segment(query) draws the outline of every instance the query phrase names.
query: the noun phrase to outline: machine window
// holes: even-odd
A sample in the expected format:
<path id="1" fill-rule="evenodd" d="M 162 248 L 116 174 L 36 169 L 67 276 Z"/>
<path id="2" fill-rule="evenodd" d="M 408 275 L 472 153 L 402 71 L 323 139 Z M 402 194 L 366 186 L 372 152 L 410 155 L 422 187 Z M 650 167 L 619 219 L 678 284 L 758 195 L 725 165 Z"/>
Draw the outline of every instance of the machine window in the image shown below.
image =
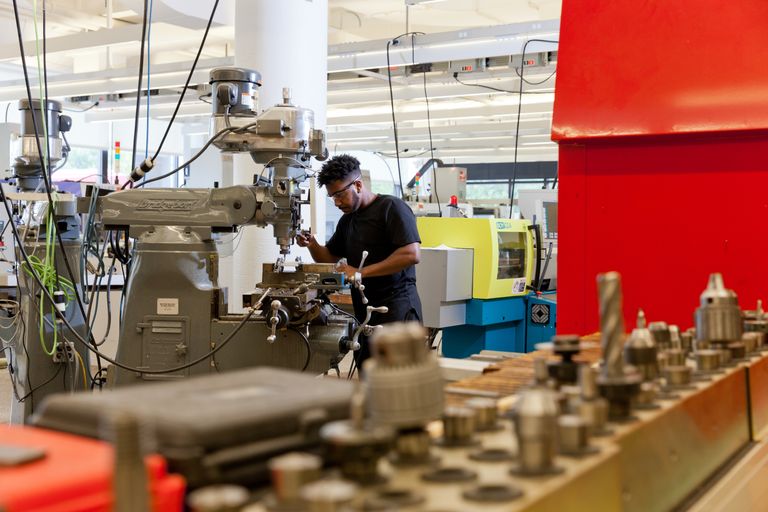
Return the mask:
<path id="1" fill-rule="evenodd" d="M 521 232 L 502 232 L 498 234 L 498 245 L 499 249 L 497 279 L 510 279 L 514 278 L 525 277 L 525 264 L 526 260 L 525 247 L 525 238 L 526 234 Z"/>

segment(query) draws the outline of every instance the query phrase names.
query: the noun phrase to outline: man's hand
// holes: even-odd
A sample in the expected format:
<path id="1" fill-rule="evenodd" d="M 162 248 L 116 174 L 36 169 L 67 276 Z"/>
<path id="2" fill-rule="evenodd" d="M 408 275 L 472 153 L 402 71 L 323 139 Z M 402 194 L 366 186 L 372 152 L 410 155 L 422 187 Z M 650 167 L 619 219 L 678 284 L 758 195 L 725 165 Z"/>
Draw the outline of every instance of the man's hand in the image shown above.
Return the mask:
<path id="1" fill-rule="evenodd" d="M 311 232 L 307 231 L 303 231 L 296 234 L 296 243 L 301 247 L 310 247 L 318 244 L 314 236 Z"/>
<path id="2" fill-rule="evenodd" d="M 295 237 L 298 246 L 308 248 L 313 260 L 318 263 L 333 263 L 338 261 L 338 257 L 331 254 L 328 248 L 318 242 L 313 234 L 308 229 L 297 233 Z"/>
<path id="3" fill-rule="evenodd" d="M 338 266 L 338 271 L 344 273 L 346 281 L 353 282 L 355 278 L 355 275 L 358 271 L 356 267 L 353 267 L 347 264 L 343 264 Z"/>

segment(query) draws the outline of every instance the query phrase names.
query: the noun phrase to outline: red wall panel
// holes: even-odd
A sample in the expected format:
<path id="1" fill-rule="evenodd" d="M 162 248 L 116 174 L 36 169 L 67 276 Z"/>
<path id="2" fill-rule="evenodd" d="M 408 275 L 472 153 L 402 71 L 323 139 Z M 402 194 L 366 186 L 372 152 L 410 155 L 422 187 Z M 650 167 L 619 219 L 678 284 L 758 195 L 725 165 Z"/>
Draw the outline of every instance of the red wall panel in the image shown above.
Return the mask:
<path id="1" fill-rule="evenodd" d="M 768 277 L 764 258 L 768 245 L 761 228 L 768 220 L 768 65 L 768 1 L 743 0 L 736 5 L 718 0 L 563 0 L 553 131 L 553 139 L 560 143 L 560 181 L 558 285 L 558 332 L 588 333 L 598 329 L 598 313 L 595 277 L 597 273 L 616 269 L 624 277 L 625 317 L 630 328 L 638 306 L 645 309 L 649 320 L 665 320 L 685 328 L 692 325 L 692 314 L 711 271 L 723 272 L 727 286 L 738 292 L 742 308 L 752 308 L 757 298 L 768 298 Z"/>
<path id="2" fill-rule="evenodd" d="M 736 2 L 712 0 L 563 0 L 553 130 L 555 140 L 589 137 L 683 133 L 764 128 L 768 127 L 768 21 L 768 3 L 764 0 L 740 0 Z"/>
<path id="3" fill-rule="evenodd" d="M 560 144 L 560 237 L 558 271 L 559 286 L 558 331 L 585 333 L 598 329 L 598 315 L 595 275 L 600 272 L 616 270 L 623 275 L 625 316 L 630 325 L 638 307 L 643 307 L 650 321 L 665 320 L 685 328 L 693 325 L 692 314 L 710 272 L 722 271 L 727 286 L 737 291 L 742 307 L 751 309 L 758 298 L 768 299 L 768 268 L 765 257 L 768 252 L 768 237 L 764 228 L 768 218 L 768 136 L 753 135 L 730 138 L 662 141 L 595 142 L 590 144 Z"/>

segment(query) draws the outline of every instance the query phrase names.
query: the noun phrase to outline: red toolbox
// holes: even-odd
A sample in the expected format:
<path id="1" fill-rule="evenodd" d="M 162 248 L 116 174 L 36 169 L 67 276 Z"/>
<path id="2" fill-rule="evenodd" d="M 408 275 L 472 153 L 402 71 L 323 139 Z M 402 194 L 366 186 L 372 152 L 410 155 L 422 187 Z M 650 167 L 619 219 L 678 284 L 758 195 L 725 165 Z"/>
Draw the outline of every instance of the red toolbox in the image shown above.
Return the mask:
<path id="1" fill-rule="evenodd" d="M 113 508 L 114 499 L 112 487 L 112 479 L 114 463 L 112 446 L 105 442 L 33 427 L 0 426 L 0 510 L 8 512 L 110 512 Z M 152 501 L 152 510 L 158 512 L 182 511 L 185 488 L 185 480 L 178 475 L 168 474 L 165 460 L 161 456 L 152 455 L 145 458 Z"/>

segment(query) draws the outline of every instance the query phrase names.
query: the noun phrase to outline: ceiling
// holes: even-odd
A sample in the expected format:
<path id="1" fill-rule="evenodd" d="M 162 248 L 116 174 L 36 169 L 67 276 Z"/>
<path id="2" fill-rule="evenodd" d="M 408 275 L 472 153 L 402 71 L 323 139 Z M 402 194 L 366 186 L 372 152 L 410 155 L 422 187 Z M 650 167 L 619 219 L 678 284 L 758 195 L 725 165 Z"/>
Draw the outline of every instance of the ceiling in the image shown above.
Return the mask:
<path id="1" fill-rule="evenodd" d="M 522 99 L 516 94 L 459 84 L 448 69 L 451 53 L 437 52 L 426 76 L 402 66 L 396 71 L 393 89 L 402 157 L 426 153 L 430 148 L 429 127 L 438 157 L 459 162 L 510 161 L 517 151 L 519 160 L 556 160 L 556 146 L 549 139 L 554 92 L 554 78 L 543 81 L 555 71 L 555 63 L 525 69 L 526 80 L 540 85 L 525 85 Z M 142 2 L 138 0 L 112 0 L 112 26 L 108 29 L 106 0 L 47 0 L 49 50 L 48 63 L 51 94 L 65 97 L 135 89 L 135 68 L 138 64 Z M 329 56 L 339 51 L 364 51 L 366 47 L 410 30 L 427 33 L 424 39 L 462 29 L 474 29 L 481 44 L 487 27 L 518 24 L 509 29 L 519 30 L 508 54 L 519 53 L 520 42 L 532 36 L 524 29 L 533 22 L 559 19 L 561 0 L 446 0 L 407 7 L 405 0 L 329 0 Z M 329 73 L 328 112 L 329 144 L 339 150 L 371 150 L 395 156 L 386 66 L 372 66 L 353 72 L 340 70 Z M 184 73 L 195 54 L 210 8 L 210 2 L 190 2 L 186 0 L 153 0 L 152 70 L 167 70 L 168 76 L 153 78 L 153 85 L 170 93 L 183 82 Z M 222 0 L 195 78 L 200 84 L 207 82 L 207 69 L 231 63 L 234 43 L 234 0 Z M 15 30 L 0 32 L 0 101 L 9 101 L 23 93 Z M 494 58 L 486 71 L 459 75 L 462 81 L 509 91 L 518 91 L 520 84 L 515 68 L 502 58 Z M 117 119 L 128 114 L 130 101 L 123 106 L 118 103 L 100 105 L 88 113 L 91 121 Z M 32 1 L 20 2 L 24 39 L 34 39 Z M 180 119 L 187 122 L 206 115 L 208 106 L 200 103 L 194 95 L 184 107 L 190 116 Z M 0 0 L 0 17 L 8 28 L 14 26 L 11 0 Z M 427 125 L 423 82 L 426 78 L 431 122 Z M 520 109 L 519 144 L 515 147 L 514 133 L 518 128 L 518 105 Z M 169 94 L 153 104 L 171 103 L 176 96 Z M 533 51 L 556 51 L 556 45 L 536 47 Z M 557 38 L 556 28 L 549 37 Z M 105 92 L 105 83 L 113 90 Z"/>

